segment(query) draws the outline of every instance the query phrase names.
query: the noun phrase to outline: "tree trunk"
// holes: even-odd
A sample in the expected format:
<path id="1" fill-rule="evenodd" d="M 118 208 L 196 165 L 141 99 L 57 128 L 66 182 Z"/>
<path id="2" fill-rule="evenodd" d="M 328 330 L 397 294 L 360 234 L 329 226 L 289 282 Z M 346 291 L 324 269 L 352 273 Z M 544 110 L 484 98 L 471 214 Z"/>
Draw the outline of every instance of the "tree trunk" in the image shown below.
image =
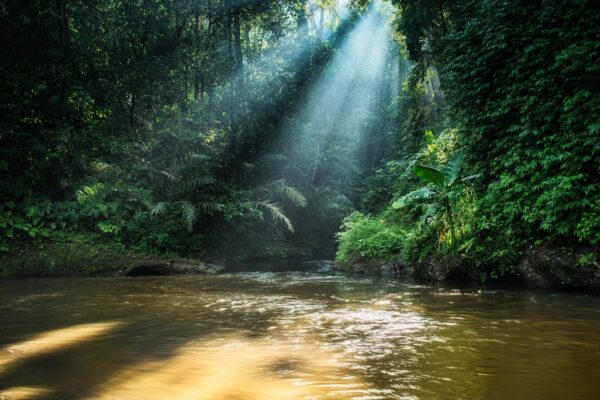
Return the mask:
<path id="1" fill-rule="evenodd" d="M 300 8 L 298 12 L 296 21 L 297 23 L 297 31 L 301 31 L 307 28 L 308 22 L 307 13 L 306 15 L 307 0 L 300 0 Z"/>
<path id="2" fill-rule="evenodd" d="M 198 100 L 200 93 L 200 68 L 199 64 L 200 52 L 200 32 L 199 34 L 200 26 L 200 15 L 199 8 L 197 5 L 194 11 L 194 25 L 195 47 L 195 57 L 194 80 L 194 100 Z"/>
<path id="3" fill-rule="evenodd" d="M 235 48 L 236 63 L 238 68 L 243 68 L 243 60 L 241 40 L 240 14 L 238 10 L 233 16 L 233 29 Z"/>
<path id="4" fill-rule="evenodd" d="M 228 6 L 227 5 L 227 10 L 228 14 L 226 20 L 226 27 L 225 31 L 227 43 L 228 54 L 228 58 L 230 69 L 234 66 L 235 62 L 233 55 L 232 32 L 232 10 L 229 2 L 227 2 Z"/>

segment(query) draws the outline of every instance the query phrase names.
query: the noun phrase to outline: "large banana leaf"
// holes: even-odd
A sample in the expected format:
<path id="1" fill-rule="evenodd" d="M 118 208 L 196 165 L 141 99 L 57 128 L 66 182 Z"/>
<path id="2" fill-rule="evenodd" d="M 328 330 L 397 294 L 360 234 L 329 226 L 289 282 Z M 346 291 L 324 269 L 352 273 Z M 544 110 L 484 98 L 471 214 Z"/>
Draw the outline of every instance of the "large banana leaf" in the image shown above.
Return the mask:
<path id="1" fill-rule="evenodd" d="M 444 188 L 445 184 L 445 177 L 443 172 L 438 169 L 431 167 L 425 166 L 420 164 L 416 164 L 413 169 L 414 173 L 420 178 L 430 183 L 432 183 L 441 188 Z"/>
<path id="2" fill-rule="evenodd" d="M 416 200 L 420 200 L 427 199 L 431 198 L 435 192 L 428 188 L 423 188 L 409 193 L 397 200 L 392 204 L 392 208 L 397 209 L 402 208 Z"/>
<path id="3" fill-rule="evenodd" d="M 436 203 L 433 203 L 429 204 L 424 204 L 423 207 L 423 215 L 426 217 L 432 217 L 439 211 L 441 207 L 440 204 Z"/>
<path id="4" fill-rule="evenodd" d="M 419 221 L 422 223 L 428 223 L 439 211 L 441 209 L 440 204 L 436 203 L 433 203 L 429 204 L 423 204 L 422 207 L 423 214 L 419 217 Z"/>
<path id="5" fill-rule="evenodd" d="M 451 160 L 447 162 L 443 169 L 444 181 L 444 185 L 447 186 L 451 185 L 458 178 L 464 159 L 465 154 L 463 149 L 458 149 L 454 154 Z"/>
<path id="6" fill-rule="evenodd" d="M 448 191 L 439 199 L 447 199 L 452 203 L 454 203 L 456 200 L 458 196 L 457 192 L 453 191 Z"/>

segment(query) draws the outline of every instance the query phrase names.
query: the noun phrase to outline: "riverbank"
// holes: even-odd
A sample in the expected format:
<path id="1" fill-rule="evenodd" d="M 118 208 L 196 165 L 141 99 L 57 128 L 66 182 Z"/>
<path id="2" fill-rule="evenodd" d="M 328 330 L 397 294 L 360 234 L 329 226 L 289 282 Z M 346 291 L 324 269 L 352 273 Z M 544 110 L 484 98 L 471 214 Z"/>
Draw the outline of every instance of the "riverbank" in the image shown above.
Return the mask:
<path id="1" fill-rule="evenodd" d="M 597 262 L 597 257 L 592 249 L 586 248 L 575 249 L 563 247 L 540 246 L 536 247 L 531 246 L 524 251 L 519 261 L 512 266 L 505 269 L 504 273 L 500 275 L 489 277 L 483 275 L 481 270 L 475 266 L 472 260 L 463 257 L 445 258 L 428 257 L 418 262 L 407 262 L 395 260 L 369 259 L 356 259 L 351 262 L 335 262 L 335 269 L 342 271 L 369 274 L 379 274 L 413 279 L 424 282 L 453 281 L 460 281 L 481 282 L 487 280 L 500 280 L 518 283 L 533 288 L 537 288 L 561 290 L 574 290 L 589 293 L 600 294 L 600 266 Z"/>
<path id="2" fill-rule="evenodd" d="M 194 254 L 143 250 L 139 251 L 126 248 L 117 241 L 107 239 L 91 234 L 68 234 L 63 237 L 41 238 L 34 240 L 13 241 L 11 249 L 5 253 L 0 253 L 0 279 L 19 278 L 114 276 L 165 275 L 215 273 L 224 270 L 227 263 L 250 263 L 262 261 L 273 262 L 300 259 L 313 259 L 317 255 L 310 249 L 297 244 L 280 241 L 272 241 L 248 239 L 244 243 L 232 241 L 210 251 L 202 250 Z"/>
<path id="3" fill-rule="evenodd" d="M 71 277 L 98 276 L 121 276 L 166 275 L 203 273 L 215 273 L 225 269 L 220 263 L 210 260 L 191 257 L 182 257 L 169 253 L 143 253 L 127 250 L 111 242 L 94 241 L 90 238 L 85 236 L 70 235 L 67 239 L 49 239 L 23 243 L 8 253 L 0 257 L 0 278 Z"/>
<path id="4" fill-rule="evenodd" d="M 242 262 L 261 260 L 279 260 L 292 258 L 301 252 L 281 251 L 280 247 L 272 246 L 273 252 L 264 252 L 251 256 L 243 254 L 215 256 L 185 257 L 170 253 L 142 253 L 126 250 L 110 242 L 95 241 L 87 236 L 71 236 L 66 240 L 42 240 L 22 244 L 0 258 L 0 278 L 11 278 L 163 275 L 216 273 L 225 269 L 226 259 Z M 418 262 L 377 259 L 355 259 L 351 262 L 337 262 L 333 265 L 336 270 L 353 273 L 383 275 L 401 278 L 410 278 L 420 282 L 459 281 L 477 283 L 485 281 L 502 281 L 518 283 L 533 288 L 561 290 L 573 290 L 589 293 L 600 294 L 600 269 L 592 250 L 560 247 L 539 246 L 526 249 L 518 263 L 505 270 L 504 274 L 489 277 L 483 275 L 481 270 L 469 259 L 463 257 L 447 258 L 428 257 Z"/>

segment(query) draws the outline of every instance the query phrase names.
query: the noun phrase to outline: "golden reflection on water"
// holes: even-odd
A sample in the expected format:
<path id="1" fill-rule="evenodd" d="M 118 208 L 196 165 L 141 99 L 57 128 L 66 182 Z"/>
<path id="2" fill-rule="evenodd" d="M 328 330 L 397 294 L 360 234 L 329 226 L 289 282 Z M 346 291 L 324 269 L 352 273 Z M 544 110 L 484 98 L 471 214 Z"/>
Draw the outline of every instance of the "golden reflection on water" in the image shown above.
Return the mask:
<path id="1" fill-rule="evenodd" d="M 61 329 L 54 330 L 37 335 L 30 339 L 4 347 L 5 351 L 11 354 L 10 358 L 0 358 L 0 367 L 9 363 L 17 361 L 21 358 L 33 354 L 38 354 L 56 351 L 80 342 L 88 340 L 96 336 L 100 336 L 120 326 L 122 322 L 113 321 L 105 322 L 81 324 Z"/>
<path id="2" fill-rule="evenodd" d="M 365 385 L 353 378 L 349 378 L 342 373 L 343 367 L 339 358 L 316 345 L 299 341 L 295 342 L 284 339 L 254 339 L 234 336 L 216 338 L 185 346 L 169 359 L 137 365 L 107 382 L 92 399 L 111 399 L 152 400 L 157 399 L 232 400 L 237 399 L 254 400 L 323 399 L 348 399 Z M 347 396 L 332 395 L 332 387 L 347 390 Z"/>
<path id="3" fill-rule="evenodd" d="M 186 400 L 235 400 L 350 399 L 368 391 L 367 385 L 356 378 L 344 373 L 347 364 L 340 355 L 326 349 L 308 335 L 292 340 L 274 332 L 267 338 L 251 338 L 233 334 L 216 336 L 187 343 L 167 358 L 124 366 L 110 379 L 98 386 L 86 399 L 106 400 L 110 399 L 147 400 L 171 399 Z M 26 341 L 7 346 L 3 349 L 9 354 L 3 360 L 5 369 L 27 357 L 34 357 L 71 346 L 75 346 L 98 335 L 107 333 L 122 324 L 118 322 L 102 322 L 75 326 L 46 332 Z M 54 391 L 51 387 L 12 387 L 0 392 L 0 400 L 36 399 Z"/>
<path id="4" fill-rule="evenodd" d="M 43 387 L 13 387 L 0 393 L 0 400 L 23 400 L 34 399 L 47 394 L 51 393 L 50 389 Z"/>

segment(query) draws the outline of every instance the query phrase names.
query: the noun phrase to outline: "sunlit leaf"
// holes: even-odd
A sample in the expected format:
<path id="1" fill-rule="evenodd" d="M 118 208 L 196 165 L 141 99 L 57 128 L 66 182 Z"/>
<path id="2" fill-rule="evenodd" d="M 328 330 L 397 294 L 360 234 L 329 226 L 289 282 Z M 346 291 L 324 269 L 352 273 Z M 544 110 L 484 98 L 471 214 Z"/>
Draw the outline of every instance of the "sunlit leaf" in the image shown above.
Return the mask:
<path id="1" fill-rule="evenodd" d="M 444 166 L 443 170 L 444 180 L 444 184 L 447 186 L 451 185 L 458 177 L 463 163 L 465 154 L 463 149 L 458 149 L 453 155 L 452 159 Z"/>
<path id="2" fill-rule="evenodd" d="M 159 202 L 151 207 L 150 209 L 150 213 L 153 215 L 158 215 L 163 214 L 167 209 L 167 205 L 169 205 L 165 202 Z"/>
<path id="3" fill-rule="evenodd" d="M 292 224 L 290 219 L 287 217 L 278 204 L 266 201 L 258 201 L 256 204 L 268 210 L 272 217 L 275 222 L 283 222 L 287 227 L 290 232 L 294 232 L 294 228 Z"/>

